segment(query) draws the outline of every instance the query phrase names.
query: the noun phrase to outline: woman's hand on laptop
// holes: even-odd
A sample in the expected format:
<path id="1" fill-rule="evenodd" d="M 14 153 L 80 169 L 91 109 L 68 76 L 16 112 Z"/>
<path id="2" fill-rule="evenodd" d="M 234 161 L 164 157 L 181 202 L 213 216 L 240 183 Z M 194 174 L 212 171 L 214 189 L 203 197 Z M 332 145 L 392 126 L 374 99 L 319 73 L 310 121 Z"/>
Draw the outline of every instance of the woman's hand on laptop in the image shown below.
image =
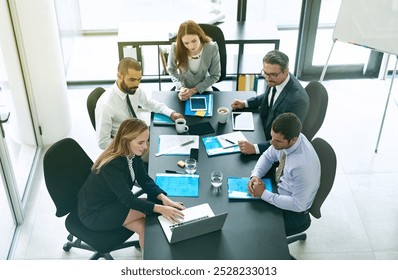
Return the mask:
<path id="1" fill-rule="evenodd" d="M 185 208 L 181 202 L 175 202 L 163 194 L 162 194 L 157 198 L 160 199 L 163 203 L 163 205 L 155 205 L 154 209 L 154 213 L 155 212 L 159 213 L 172 222 L 180 222 L 184 217 L 184 215 L 180 210 L 186 209 Z"/>

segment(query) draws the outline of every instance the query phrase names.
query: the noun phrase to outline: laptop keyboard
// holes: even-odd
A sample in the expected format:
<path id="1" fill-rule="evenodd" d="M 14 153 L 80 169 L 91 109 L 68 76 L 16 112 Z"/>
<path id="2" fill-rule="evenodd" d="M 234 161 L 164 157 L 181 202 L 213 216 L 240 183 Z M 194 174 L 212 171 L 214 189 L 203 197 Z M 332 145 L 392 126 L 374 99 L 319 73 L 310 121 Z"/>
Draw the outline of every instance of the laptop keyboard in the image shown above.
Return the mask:
<path id="1" fill-rule="evenodd" d="M 169 226 L 171 231 L 173 231 L 174 228 L 184 225 L 196 222 L 202 220 L 209 218 L 210 217 L 206 215 L 206 216 L 201 217 L 188 221 L 174 224 L 170 226 Z"/>

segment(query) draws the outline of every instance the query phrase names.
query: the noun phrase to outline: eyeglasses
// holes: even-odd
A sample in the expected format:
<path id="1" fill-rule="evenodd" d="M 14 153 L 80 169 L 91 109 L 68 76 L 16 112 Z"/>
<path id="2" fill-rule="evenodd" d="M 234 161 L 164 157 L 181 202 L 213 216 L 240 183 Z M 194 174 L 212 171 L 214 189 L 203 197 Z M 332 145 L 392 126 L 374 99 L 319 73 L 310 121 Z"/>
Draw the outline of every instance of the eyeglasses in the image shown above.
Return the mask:
<path id="1" fill-rule="evenodd" d="M 280 74 L 284 71 L 282 70 L 278 73 L 268 73 L 264 72 L 263 68 L 260 73 L 262 77 L 263 76 L 265 78 L 269 77 L 270 78 L 277 78 L 279 74 Z"/>

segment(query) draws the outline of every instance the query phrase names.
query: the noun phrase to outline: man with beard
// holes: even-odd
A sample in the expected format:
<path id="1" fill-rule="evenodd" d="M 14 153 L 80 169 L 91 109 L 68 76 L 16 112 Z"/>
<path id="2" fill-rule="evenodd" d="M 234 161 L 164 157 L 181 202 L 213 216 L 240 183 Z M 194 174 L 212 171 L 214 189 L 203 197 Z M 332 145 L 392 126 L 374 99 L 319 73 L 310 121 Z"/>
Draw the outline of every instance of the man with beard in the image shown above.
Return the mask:
<path id="1" fill-rule="evenodd" d="M 142 67 L 138 61 L 130 57 L 125 57 L 119 63 L 118 68 L 117 79 L 113 86 L 104 92 L 98 101 L 95 110 L 96 128 L 98 144 L 101 149 L 105 149 L 109 144 L 114 136 L 115 136 L 120 125 L 125 120 L 131 118 L 141 118 L 137 114 L 139 105 L 143 109 L 151 112 L 160 113 L 170 117 L 173 121 L 179 118 L 183 118 L 182 114 L 176 112 L 168 107 L 164 104 L 150 98 L 139 86 L 142 76 Z"/>
<path id="2" fill-rule="evenodd" d="M 305 122 L 304 121 L 309 109 L 309 98 L 305 90 L 297 79 L 293 74 L 289 73 L 289 59 L 287 55 L 277 50 L 274 50 L 267 53 L 263 59 L 263 68 L 260 73 L 265 79 L 267 84 L 265 93 L 246 100 L 236 100 L 231 104 L 232 110 L 248 108 L 258 109 L 260 114 L 266 139 L 263 143 L 253 144 L 247 141 L 240 141 L 239 144 L 240 149 L 243 154 L 262 154 L 270 145 L 272 123 L 278 115 L 287 112 L 291 112 L 298 116 L 301 122 Z"/>

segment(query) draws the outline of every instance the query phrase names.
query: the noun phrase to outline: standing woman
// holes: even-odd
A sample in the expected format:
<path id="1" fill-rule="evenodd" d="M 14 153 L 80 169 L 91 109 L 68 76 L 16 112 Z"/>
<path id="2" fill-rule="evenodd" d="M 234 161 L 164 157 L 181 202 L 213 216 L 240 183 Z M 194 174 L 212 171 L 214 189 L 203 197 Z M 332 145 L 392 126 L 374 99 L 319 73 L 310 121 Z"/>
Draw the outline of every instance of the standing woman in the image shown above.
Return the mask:
<path id="1" fill-rule="evenodd" d="M 152 178 L 150 178 L 144 166 L 141 156 L 146 149 L 149 136 L 149 128 L 141 119 L 129 119 L 122 122 L 115 137 L 111 143 L 97 159 L 87 180 L 78 193 L 78 214 L 83 224 L 90 229 L 98 231 L 111 230 L 122 226 L 138 234 L 141 248 L 144 248 L 144 240 L 145 218 L 147 214 L 158 213 L 170 220 L 176 222 L 184 216 L 180 210 L 184 209 L 181 203 L 174 202 L 166 196 L 165 192 L 156 185 Z M 136 181 L 147 195 L 147 199 L 139 198 L 133 194 L 132 188 Z"/>
<path id="2" fill-rule="evenodd" d="M 182 101 L 186 100 L 193 95 L 197 93 L 202 93 L 205 91 L 212 91 L 212 85 L 218 81 L 221 75 L 220 55 L 217 43 L 212 41 L 212 39 L 205 34 L 198 24 L 191 20 L 188 20 L 180 25 L 177 35 L 176 42 L 172 44 L 168 60 L 167 69 L 176 88 L 179 92 L 178 96 Z"/>

